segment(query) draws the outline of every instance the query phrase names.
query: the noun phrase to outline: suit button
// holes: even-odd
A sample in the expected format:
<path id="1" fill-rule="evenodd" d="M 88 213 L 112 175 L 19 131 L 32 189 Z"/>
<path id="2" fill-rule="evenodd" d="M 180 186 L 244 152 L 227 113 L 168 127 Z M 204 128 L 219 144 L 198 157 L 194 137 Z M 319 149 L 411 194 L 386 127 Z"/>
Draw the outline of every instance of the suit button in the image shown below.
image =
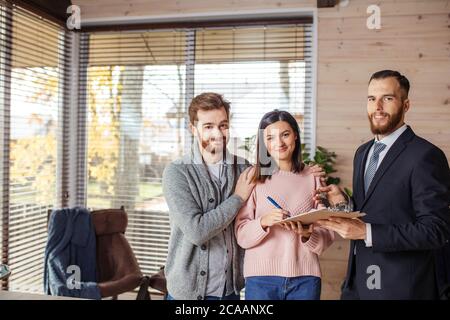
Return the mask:
<path id="1" fill-rule="evenodd" d="M 202 245 L 201 248 L 201 250 L 206 250 L 206 245 Z"/>
<path id="2" fill-rule="evenodd" d="M 200 294 L 197 298 L 197 300 L 202 300 L 203 298 Z"/>
<path id="3" fill-rule="evenodd" d="M 206 274 L 206 272 L 202 270 L 200 273 L 201 276 L 205 276 Z"/>
<path id="4" fill-rule="evenodd" d="M 213 197 L 212 199 L 211 197 L 208 201 L 211 203 L 215 202 L 214 201 Z"/>

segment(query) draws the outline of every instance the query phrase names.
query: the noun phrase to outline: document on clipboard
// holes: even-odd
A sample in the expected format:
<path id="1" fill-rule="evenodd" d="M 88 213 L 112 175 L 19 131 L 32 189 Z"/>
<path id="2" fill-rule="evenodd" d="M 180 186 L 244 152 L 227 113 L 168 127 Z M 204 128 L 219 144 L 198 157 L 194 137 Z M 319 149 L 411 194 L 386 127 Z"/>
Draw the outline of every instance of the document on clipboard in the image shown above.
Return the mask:
<path id="1" fill-rule="evenodd" d="M 334 211 L 326 209 L 322 209 L 314 211 L 311 212 L 303 213 L 284 219 L 276 223 L 290 222 L 289 221 L 297 222 L 298 221 L 302 223 L 302 225 L 308 225 L 317 221 L 320 220 L 328 219 L 332 217 L 349 218 L 357 218 L 367 215 L 358 211 L 352 212 L 338 211 Z"/>

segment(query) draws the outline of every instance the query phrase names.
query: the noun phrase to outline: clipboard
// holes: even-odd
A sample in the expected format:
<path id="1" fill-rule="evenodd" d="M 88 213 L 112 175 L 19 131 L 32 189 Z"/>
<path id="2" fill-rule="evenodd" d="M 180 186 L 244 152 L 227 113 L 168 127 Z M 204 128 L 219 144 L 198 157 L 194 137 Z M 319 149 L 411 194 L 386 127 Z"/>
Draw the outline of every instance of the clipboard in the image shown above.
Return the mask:
<path id="1" fill-rule="evenodd" d="M 282 220 L 276 223 L 277 224 L 291 221 L 296 222 L 298 221 L 302 223 L 302 225 L 308 225 L 322 219 L 327 219 L 331 217 L 350 218 L 355 219 L 353 218 L 357 218 L 367 215 L 358 211 L 352 212 L 337 211 L 333 211 L 326 209 L 320 209 L 322 210 L 311 211 L 313 212 L 302 213 Z"/>

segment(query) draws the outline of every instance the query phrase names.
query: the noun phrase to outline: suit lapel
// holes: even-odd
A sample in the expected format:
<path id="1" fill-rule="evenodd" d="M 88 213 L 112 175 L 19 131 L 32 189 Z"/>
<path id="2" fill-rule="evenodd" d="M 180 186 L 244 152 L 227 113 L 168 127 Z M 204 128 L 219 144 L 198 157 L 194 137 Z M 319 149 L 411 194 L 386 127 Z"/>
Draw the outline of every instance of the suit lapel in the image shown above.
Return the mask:
<path id="1" fill-rule="evenodd" d="M 366 144 L 363 148 L 361 152 L 360 159 L 358 164 L 358 168 L 356 168 L 358 173 L 356 190 L 360 196 L 360 199 L 364 199 L 365 194 L 364 187 L 364 179 L 365 165 L 369 151 L 372 145 L 374 140 L 367 142 Z"/>
<path id="2" fill-rule="evenodd" d="M 408 128 L 394 143 L 385 156 L 383 160 L 379 166 L 377 170 L 366 194 L 361 208 L 362 209 L 372 194 L 376 186 L 387 170 L 393 163 L 394 161 L 401 153 L 406 147 L 406 143 L 413 137 L 414 137 L 414 133 L 408 125 Z"/>

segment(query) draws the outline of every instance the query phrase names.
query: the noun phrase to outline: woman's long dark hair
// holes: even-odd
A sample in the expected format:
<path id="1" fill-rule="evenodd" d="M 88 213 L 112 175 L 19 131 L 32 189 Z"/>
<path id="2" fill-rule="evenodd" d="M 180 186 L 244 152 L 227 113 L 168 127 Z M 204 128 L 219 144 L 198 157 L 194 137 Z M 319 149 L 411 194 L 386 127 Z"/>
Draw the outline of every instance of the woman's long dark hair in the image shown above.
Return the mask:
<path id="1" fill-rule="evenodd" d="M 264 142 L 264 129 L 268 126 L 278 121 L 284 121 L 288 123 L 297 137 L 295 141 L 295 148 L 292 157 L 292 172 L 297 173 L 302 171 L 304 167 L 302 160 L 301 144 L 300 135 L 300 130 L 297 122 L 293 116 L 287 111 L 275 110 L 265 114 L 262 118 L 258 127 L 257 142 L 256 149 L 257 147 L 257 156 L 255 168 L 255 174 L 253 178 L 253 182 L 263 182 L 268 178 L 270 179 L 273 170 L 270 169 L 274 167 L 275 162 L 270 155 Z M 263 169 L 269 171 L 263 173 Z"/>

